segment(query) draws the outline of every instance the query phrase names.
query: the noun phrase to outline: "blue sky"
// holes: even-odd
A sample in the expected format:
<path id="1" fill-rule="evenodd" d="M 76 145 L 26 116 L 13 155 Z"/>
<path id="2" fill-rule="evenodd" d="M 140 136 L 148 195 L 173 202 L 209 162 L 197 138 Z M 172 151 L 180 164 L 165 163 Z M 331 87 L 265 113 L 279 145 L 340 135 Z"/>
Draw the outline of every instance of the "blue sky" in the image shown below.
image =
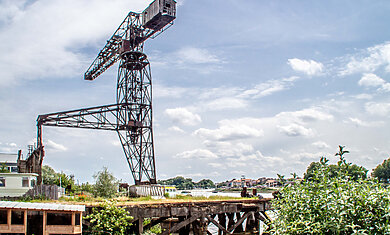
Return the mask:
<path id="1" fill-rule="evenodd" d="M 158 180 L 179 175 L 196 179 L 208 178 L 218 181 L 244 176 L 254 178 L 263 176 L 274 177 L 279 173 L 289 176 L 293 172 L 303 175 L 309 163 L 325 155 L 335 162 L 334 154 L 339 145 L 346 145 L 349 151 L 348 160 L 371 169 L 390 156 L 389 124 L 390 104 L 390 33 L 388 29 L 390 1 L 317 1 L 301 0 L 281 1 L 183 0 L 178 2 L 177 19 L 173 27 L 156 38 L 146 42 L 145 51 L 151 63 L 153 79 L 153 102 L 155 148 Z M 111 68 L 93 82 L 83 81 L 83 74 L 98 53 L 129 11 L 141 11 L 151 2 L 142 0 L 70 0 L 66 1 L 54 0 L 0 0 L 0 7 L 0 117 L 0 152 L 15 152 L 20 148 L 26 154 L 26 146 L 36 139 L 36 118 L 40 114 L 114 103 L 117 66 Z M 116 134 L 110 132 L 44 127 L 44 139 L 46 154 L 44 162 L 57 170 L 72 174 L 81 182 L 92 181 L 93 174 L 106 165 L 119 179 L 132 183 L 129 169 Z"/>

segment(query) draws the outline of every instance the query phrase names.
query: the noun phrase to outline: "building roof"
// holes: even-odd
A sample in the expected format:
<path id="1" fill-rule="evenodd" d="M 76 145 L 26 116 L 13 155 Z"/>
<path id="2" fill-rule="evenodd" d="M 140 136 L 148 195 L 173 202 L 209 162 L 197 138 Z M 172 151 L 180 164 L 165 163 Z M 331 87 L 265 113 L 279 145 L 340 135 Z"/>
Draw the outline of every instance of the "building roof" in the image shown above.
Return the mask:
<path id="1" fill-rule="evenodd" d="M 85 211 L 85 205 L 69 205 L 50 203 L 33 203 L 25 202 L 5 201 L 0 201 L 0 209 L 24 209 L 33 210 L 54 211 L 78 211 L 82 212 Z"/>
<path id="2" fill-rule="evenodd" d="M 7 173 L 0 173 L 1 178 L 2 177 L 11 176 L 17 176 L 21 177 L 26 176 L 38 176 L 38 174 L 36 173 L 22 173 L 11 172 Z"/>
<path id="3" fill-rule="evenodd" d="M 19 154 L 12 154 L 0 153 L 0 163 L 17 163 L 18 155 Z"/>

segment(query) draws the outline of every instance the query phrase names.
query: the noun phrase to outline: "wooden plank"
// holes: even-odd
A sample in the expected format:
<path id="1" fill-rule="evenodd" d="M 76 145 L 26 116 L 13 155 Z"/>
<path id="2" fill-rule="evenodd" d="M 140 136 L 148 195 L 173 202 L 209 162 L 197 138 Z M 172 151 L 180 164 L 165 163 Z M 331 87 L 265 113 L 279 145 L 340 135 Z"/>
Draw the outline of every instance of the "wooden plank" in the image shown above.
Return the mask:
<path id="1" fill-rule="evenodd" d="M 173 226 L 170 230 L 171 231 L 167 230 L 160 234 L 163 235 L 169 235 L 169 234 L 177 231 L 181 228 L 188 225 L 189 224 L 193 222 L 199 218 L 200 217 L 193 216 Z"/>
<path id="2" fill-rule="evenodd" d="M 224 227 L 212 218 L 210 216 L 206 216 L 207 219 L 221 230 L 225 233 L 223 234 L 232 234 L 226 230 L 225 227 Z"/>

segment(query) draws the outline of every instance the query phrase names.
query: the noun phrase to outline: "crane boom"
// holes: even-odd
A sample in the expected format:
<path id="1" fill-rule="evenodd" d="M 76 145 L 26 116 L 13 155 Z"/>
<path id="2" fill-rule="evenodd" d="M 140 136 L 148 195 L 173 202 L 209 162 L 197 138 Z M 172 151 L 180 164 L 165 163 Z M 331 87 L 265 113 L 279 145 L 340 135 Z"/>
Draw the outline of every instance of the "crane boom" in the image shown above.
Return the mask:
<path id="1" fill-rule="evenodd" d="M 135 50 L 142 51 L 143 44 L 146 40 L 154 35 L 157 36 L 156 33 L 161 32 L 168 28 L 172 25 L 175 18 L 176 11 L 168 1 L 162 1 L 156 0 L 150 4 L 148 8 L 141 13 L 130 12 L 100 52 L 96 58 L 84 74 L 84 80 L 93 80 L 114 64 L 120 59 L 121 49 L 128 51 L 129 50 Z M 131 47 L 129 48 L 123 48 L 125 47 Z"/>

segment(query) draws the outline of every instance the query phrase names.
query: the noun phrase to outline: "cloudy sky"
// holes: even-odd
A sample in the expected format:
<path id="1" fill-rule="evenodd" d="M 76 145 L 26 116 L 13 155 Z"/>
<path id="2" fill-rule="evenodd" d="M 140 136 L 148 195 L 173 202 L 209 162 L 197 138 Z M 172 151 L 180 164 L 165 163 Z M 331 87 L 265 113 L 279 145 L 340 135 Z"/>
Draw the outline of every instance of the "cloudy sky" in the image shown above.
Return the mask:
<path id="1" fill-rule="evenodd" d="M 155 150 L 158 180 L 180 175 L 198 180 L 206 177 L 218 181 L 244 176 L 254 178 L 265 176 L 274 177 L 279 173 L 288 176 L 294 172 L 302 175 L 310 163 L 325 155 L 334 161 L 338 145 L 346 145 L 349 151 L 348 160 L 371 169 L 390 156 L 390 33 L 388 29 L 390 2 L 386 0 L 337 0 L 322 1 L 300 0 L 283 1 L 253 0 L 180 0 L 175 25 L 155 39 L 146 41 L 145 52 L 150 58 L 153 77 Z M 115 103 L 116 65 L 94 81 L 84 81 L 82 75 L 129 11 L 141 11 L 152 1 L 138 0 L 0 0 L 0 152 L 15 153 L 21 148 L 26 155 L 27 148 L 36 138 L 36 118 L 40 114 Z M 105 166 L 123 181 L 133 182 L 117 136 L 114 132 L 44 127 L 44 143 L 47 151 L 44 163 L 59 171 L 74 175 L 80 182 L 93 181 L 92 175 Z"/>

